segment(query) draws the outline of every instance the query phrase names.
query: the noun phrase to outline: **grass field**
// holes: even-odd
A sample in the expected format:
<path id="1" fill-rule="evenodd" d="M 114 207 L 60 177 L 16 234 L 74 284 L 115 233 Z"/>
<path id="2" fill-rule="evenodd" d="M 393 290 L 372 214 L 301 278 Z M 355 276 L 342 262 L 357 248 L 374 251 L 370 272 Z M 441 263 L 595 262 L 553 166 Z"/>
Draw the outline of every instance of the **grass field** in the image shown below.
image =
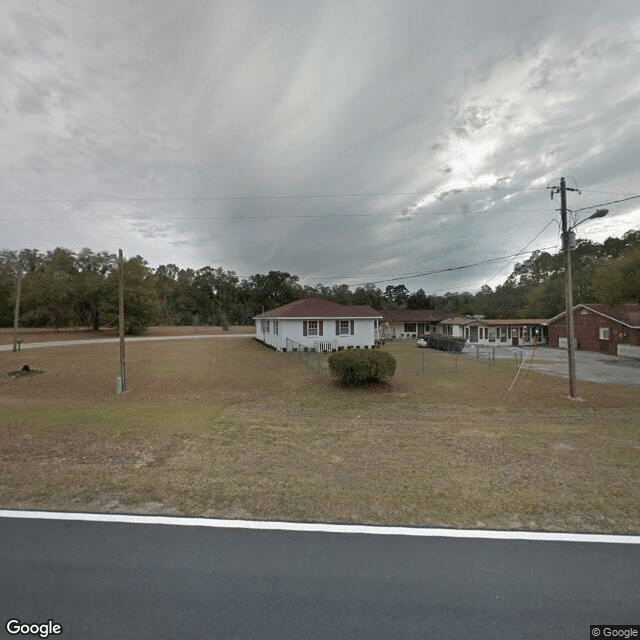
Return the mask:
<path id="1" fill-rule="evenodd" d="M 352 391 L 337 386 L 321 361 L 320 373 L 287 355 L 273 352 L 249 338 L 140 342 L 127 344 L 127 394 L 115 395 L 118 360 L 118 344 L 79 346 L 0 353 L 0 506 L 8 508 L 183 514 L 217 517 L 567 531 L 640 533 L 640 389 L 580 383 L 584 403 L 567 400 L 566 380 L 529 371 L 522 372 L 511 392 L 506 391 L 516 374 L 512 360 L 498 361 L 490 371 L 484 363 L 460 356 L 456 373 L 454 355 L 416 349 L 414 342 L 387 343 L 384 348 L 397 356 L 398 371 L 390 383 Z M 25 364 L 46 373 L 12 380 L 7 374 Z"/>

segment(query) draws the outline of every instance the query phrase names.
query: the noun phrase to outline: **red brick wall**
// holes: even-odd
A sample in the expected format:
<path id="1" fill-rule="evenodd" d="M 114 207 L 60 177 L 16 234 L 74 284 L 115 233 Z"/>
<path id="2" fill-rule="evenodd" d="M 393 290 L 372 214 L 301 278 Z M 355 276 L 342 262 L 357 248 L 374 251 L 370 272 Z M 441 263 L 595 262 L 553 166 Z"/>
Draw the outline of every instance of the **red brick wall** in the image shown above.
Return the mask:
<path id="1" fill-rule="evenodd" d="M 612 355 L 617 355 L 617 344 L 628 344 L 640 346 L 640 330 L 630 328 L 620 323 L 583 308 L 574 310 L 574 332 L 576 339 L 577 349 L 605 353 Z M 549 346 L 558 348 L 558 339 L 566 336 L 566 319 L 564 316 L 549 325 Z M 610 341 L 605 341 L 599 339 L 599 328 L 610 328 Z M 624 333 L 626 337 L 621 337 L 619 333 Z"/>

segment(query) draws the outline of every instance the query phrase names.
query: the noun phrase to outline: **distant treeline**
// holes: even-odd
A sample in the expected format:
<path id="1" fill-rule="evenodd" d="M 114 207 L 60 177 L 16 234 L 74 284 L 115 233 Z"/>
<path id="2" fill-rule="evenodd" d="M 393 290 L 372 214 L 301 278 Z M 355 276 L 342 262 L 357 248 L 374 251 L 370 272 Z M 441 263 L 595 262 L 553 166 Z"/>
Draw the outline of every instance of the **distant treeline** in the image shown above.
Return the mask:
<path id="1" fill-rule="evenodd" d="M 128 333 L 139 334 L 152 324 L 181 325 L 205 324 L 210 325 L 252 324 L 254 315 L 301 298 L 319 295 L 343 304 L 367 304 L 377 309 L 423 309 L 440 310 L 453 314 L 481 314 L 488 318 L 504 317 L 550 318 L 564 309 L 564 258 L 561 252 L 554 254 L 536 251 L 523 263 L 517 263 L 507 281 L 493 289 L 486 284 L 476 292 L 448 292 L 443 295 L 427 295 L 423 289 L 412 292 L 404 285 L 389 285 L 383 290 L 372 284 L 351 289 L 347 284 L 302 286 L 297 275 L 276 271 L 241 279 L 232 271 L 207 266 L 197 270 L 181 269 L 170 263 L 153 270 L 141 256 L 130 258 L 124 263 L 125 305 Z M 44 254 L 34 249 L 0 252 L 0 327 L 13 325 L 17 275 L 22 273 L 20 319 L 21 326 L 56 327 L 85 326 L 90 327 L 117 326 L 118 308 L 118 271 L 116 254 L 85 249 L 77 253 L 59 247 Z M 640 301 L 640 230 L 627 232 L 622 238 L 609 238 L 600 244 L 581 239 L 572 254 L 574 302 L 599 302 L 612 305 Z"/>

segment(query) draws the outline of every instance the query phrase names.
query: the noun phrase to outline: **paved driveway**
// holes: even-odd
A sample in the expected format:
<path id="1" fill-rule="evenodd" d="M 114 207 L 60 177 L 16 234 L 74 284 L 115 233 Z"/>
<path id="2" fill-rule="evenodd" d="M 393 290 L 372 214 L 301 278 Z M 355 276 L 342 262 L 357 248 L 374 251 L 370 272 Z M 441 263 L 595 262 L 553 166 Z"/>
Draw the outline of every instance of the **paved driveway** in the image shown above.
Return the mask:
<path id="1" fill-rule="evenodd" d="M 610 384 L 628 385 L 640 387 L 640 361 L 633 361 L 615 356 L 611 356 L 587 351 L 576 351 L 576 372 L 577 380 Z M 532 369 L 549 374 L 568 378 L 568 358 L 567 351 L 563 349 L 544 347 L 538 347 L 534 350 L 531 346 L 522 348 L 529 364 L 533 356 Z M 511 347 L 495 347 L 496 358 L 510 358 L 515 361 L 515 357 Z M 467 345 L 463 351 L 464 356 L 475 357 L 476 352 L 475 347 Z M 485 348 L 480 350 L 485 356 L 489 349 Z M 637 366 L 628 366 L 630 363 Z"/>

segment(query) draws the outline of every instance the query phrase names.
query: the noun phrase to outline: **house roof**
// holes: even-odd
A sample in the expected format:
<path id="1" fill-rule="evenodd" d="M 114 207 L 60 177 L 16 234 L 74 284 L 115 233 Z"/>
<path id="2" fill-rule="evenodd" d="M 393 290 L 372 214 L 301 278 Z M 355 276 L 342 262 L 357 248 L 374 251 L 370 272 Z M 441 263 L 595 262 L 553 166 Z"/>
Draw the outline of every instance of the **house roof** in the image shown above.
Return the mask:
<path id="1" fill-rule="evenodd" d="M 388 309 L 379 311 L 382 317 L 382 322 L 437 322 L 445 318 L 447 314 L 443 311 L 423 310 L 400 310 L 396 309 L 390 310 Z"/>
<path id="2" fill-rule="evenodd" d="M 320 297 L 311 297 L 298 300 L 276 308 L 254 317 L 254 319 L 283 318 L 371 318 L 381 318 L 380 313 L 368 305 L 344 305 L 336 303 Z"/>
<path id="3" fill-rule="evenodd" d="M 479 321 L 480 324 L 491 326 L 504 326 L 527 325 L 541 325 L 546 323 L 548 320 L 540 318 L 534 319 L 523 319 L 515 318 L 513 319 L 484 319 Z"/>
<path id="4" fill-rule="evenodd" d="M 640 304 L 635 303 L 631 303 L 618 307 L 613 307 L 598 303 L 590 303 L 588 304 L 578 304 L 573 307 L 574 313 L 578 308 L 583 308 L 608 318 L 632 328 L 640 328 Z M 556 321 L 565 316 L 566 312 L 563 312 L 546 321 L 547 325 L 551 324 Z"/>
<path id="5" fill-rule="evenodd" d="M 463 325 L 468 324 L 474 322 L 475 319 L 464 316 L 453 316 L 441 321 L 440 324 L 447 325 Z"/>
<path id="6" fill-rule="evenodd" d="M 547 323 L 546 319 L 521 319 L 517 318 L 509 319 L 484 319 L 471 318 L 464 316 L 454 316 L 440 322 L 440 324 L 447 325 L 465 325 L 469 324 L 491 326 L 512 326 L 535 325 L 541 325 Z"/>

